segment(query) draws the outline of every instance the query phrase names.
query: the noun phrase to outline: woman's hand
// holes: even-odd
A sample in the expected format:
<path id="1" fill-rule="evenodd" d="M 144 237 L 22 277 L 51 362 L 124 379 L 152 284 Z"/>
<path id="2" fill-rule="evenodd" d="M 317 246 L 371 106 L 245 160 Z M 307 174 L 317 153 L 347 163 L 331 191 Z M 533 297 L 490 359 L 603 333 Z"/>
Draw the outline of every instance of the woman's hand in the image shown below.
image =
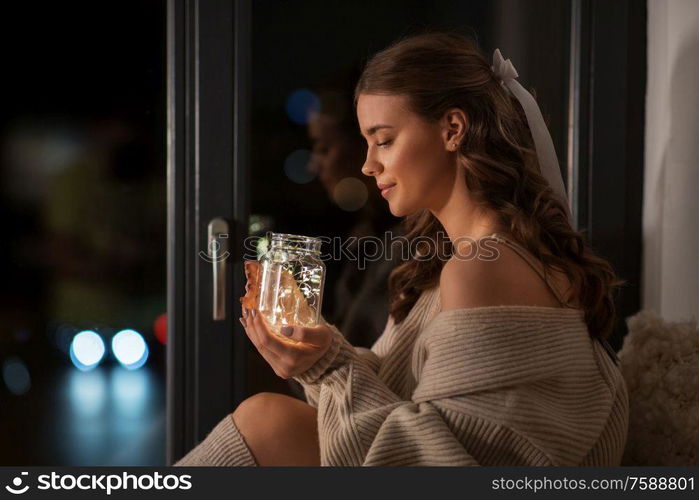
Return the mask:
<path id="1" fill-rule="evenodd" d="M 327 325 L 322 324 L 315 327 L 293 326 L 282 327 L 281 332 L 284 336 L 274 333 L 271 329 L 269 324 L 261 313 L 255 309 L 248 309 L 243 306 L 243 317 L 239 319 L 243 325 L 248 336 L 256 348 L 273 369 L 276 375 L 284 379 L 288 379 L 303 373 L 316 363 L 327 351 L 331 345 L 333 332 Z"/>

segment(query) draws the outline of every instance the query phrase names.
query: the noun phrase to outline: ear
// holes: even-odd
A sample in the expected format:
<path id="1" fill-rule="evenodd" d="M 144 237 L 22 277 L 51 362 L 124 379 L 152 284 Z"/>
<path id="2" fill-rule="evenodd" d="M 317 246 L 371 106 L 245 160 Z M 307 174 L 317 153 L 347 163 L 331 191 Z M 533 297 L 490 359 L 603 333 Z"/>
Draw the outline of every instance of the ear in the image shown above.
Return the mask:
<path id="1" fill-rule="evenodd" d="M 455 107 L 447 110 L 441 120 L 442 130 L 442 135 L 445 149 L 449 151 L 455 151 L 459 149 L 468 126 L 468 118 L 465 112 L 459 108 Z"/>

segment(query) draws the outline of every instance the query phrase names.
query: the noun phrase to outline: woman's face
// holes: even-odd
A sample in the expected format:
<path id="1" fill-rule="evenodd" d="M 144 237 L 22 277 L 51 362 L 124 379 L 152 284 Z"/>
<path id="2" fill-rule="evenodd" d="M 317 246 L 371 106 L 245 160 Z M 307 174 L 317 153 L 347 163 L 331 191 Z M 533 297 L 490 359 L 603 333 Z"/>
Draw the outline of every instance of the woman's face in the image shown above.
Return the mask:
<path id="1" fill-rule="evenodd" d="M 393 186 L 382 191 L 382 196 L 387 199 L 391 213 L 398 217 L 410 215 L 422 209 L 438 210 L 447 199 L 455 180 L 456 171 L 453 153 L 448 152 L 444 127 L 440 122 L 431 123 L 409 110 L 407 97 L 400 95 L 386 95 L 360 94 L 357 104 L 357 113 L 360 129 L 368 144 L 367 157 L 361 172 L 368 176 L 373 176 L 380 187 Z"/>
<path id="2" fill-rule="evenodd" d="M 351 137 L 340 125 L 337 119 L 330 115 L 323 113 L 313 113 L 310 117 L 308 128 L 308 133 L 313 145 L 312 150 L 312 161 L 308 168 L 317 174 L 319 180 L 331 198 L 338 183 L 346 177 L 357 177 L 357 169 L 364 160 L 364 148 L 358 137 Z"/>

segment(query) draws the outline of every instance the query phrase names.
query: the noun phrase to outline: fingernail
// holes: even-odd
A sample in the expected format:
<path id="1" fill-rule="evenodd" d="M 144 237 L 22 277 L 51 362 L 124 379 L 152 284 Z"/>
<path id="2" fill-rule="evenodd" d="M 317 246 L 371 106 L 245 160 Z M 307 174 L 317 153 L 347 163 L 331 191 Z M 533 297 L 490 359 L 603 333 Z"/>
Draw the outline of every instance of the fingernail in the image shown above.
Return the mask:
<path id="1" fill-rule="evenodd" d="M 254 309 L 252 309 L 252 317 L 255 318 L 256 316 L 256 310 Z"/>
<path id="2" fill-rule="evenodd" d="M 293 327 L 289 326 L 285 326 L 281 328 L 280 331 L 283 335 L 290 336 L 292 335 L 293 331 Z"/>
<path id="3" fill-rule="evenodd" d="M 247 308 L 243 307 L 242 310 L 242 314 L 245 319 L 247 316 Z"/>
<path id="4" fill-rule="evenodd" d="M 245 322 L 244 322 L 243 318 L 239 318 L 239 320 L 243 326 L 245 326 Z"/>

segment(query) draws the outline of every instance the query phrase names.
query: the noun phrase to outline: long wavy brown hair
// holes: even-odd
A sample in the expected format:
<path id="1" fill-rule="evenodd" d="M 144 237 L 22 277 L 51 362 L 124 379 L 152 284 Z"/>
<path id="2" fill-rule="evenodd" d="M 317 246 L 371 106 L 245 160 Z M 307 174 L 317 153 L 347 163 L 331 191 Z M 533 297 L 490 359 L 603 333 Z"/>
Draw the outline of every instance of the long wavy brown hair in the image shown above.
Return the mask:
<path id="1" fill-rule="evenodd" d="M 413 112 L 430 122 L 438 121 L 449 108 L 458 107 L 468 115 L 468 125 L 458 153 L 466 172 L 466 186 L 476 202 L 496 213 L 503 228 L 509 228 L 510 235 L 540 261 L 547 272 L 554 269 L 563 271 L 572 285 L 574 296 L 583 310 L 590 335 L 607 338 L 614 323 L 614 289 L 623 282 L 617 278 L 610 264 L 591 250 L 583 233 L 572 228 L 567 217 L 566 209 L 540 173 L 535 148 L 522 106 L 500 83 L 473 39 L 450 33 L 427 33 L 402 39 L 372 57 L 365 67 L 355 89 L 355 107 L 360 93 L 407 96 Z M 437 285 L 445 261 L 439 258 L 426 260 L 412 258 L 394 268 L 389 278 L 389 311 L 396 323 L 403 321 L 423 291 Z M 419 237 L 437 242 L 444 229 L 436 217 L 427 209 L 403 218 L 404 234 L 409 241 Z"/>

